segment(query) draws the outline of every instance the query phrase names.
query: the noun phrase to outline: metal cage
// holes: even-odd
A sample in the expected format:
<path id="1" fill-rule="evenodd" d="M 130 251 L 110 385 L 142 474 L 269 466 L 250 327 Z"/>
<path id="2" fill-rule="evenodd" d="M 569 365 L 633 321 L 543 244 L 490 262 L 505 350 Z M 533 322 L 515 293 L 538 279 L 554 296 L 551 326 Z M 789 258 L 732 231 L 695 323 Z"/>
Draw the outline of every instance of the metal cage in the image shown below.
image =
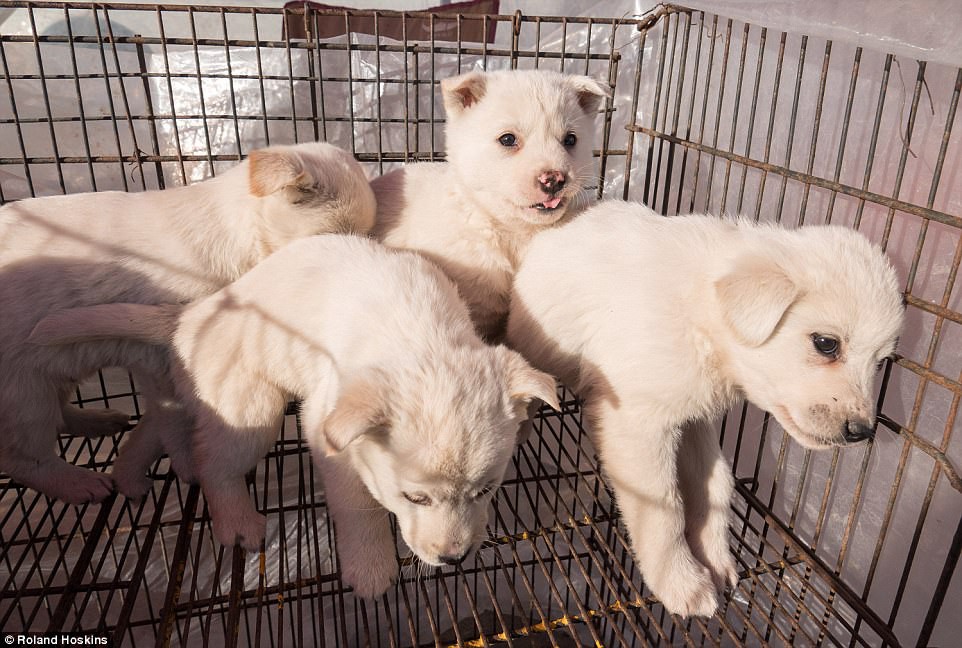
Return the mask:
<path id="1" fill-rule="evenodd" d="M 745 404 L 727 413 L 718 433 L 738 479 L 730 536 L 741 578 L 714 619 L 672 618 L 643 586 L 581 420 L 578 399 L 565 391 L 562 411 L 543 410 L 494 501 L 489 538 L 472 564 L 427 573 L 401 558 L 401 583 L 375 602 L 360 600 L 340 583 L 333 530 L 294 408 L 250 484 L 258 508 L 268 516 L 268 548 L 258 556 L 217 546 L 201 493 L 173 477 L 165 458 L 154 468 L 152 490 L 140 503 L 115 496 L 100 505 L 66 507 L 0 476 L 0 630 L 93 633 L 125 646 L 700 645 L 952 645 L 959 635 L 962 583 L 953 576 L 962 546 L 959 410 L 962 388 L 962 292 L 956 282 L 962 250 L 962 145 L 955 125 L 962 71 L 805 35 L 782 32 L 672 5 L 638 19 L 427 13 L 345 11 L 303 5 L 281 8 L 7 2 L 0 40 L 0 203 L 38 195 L 112 189 L 133 191 L 177 185 L 215 174 L 262 144 L 324 139 L 349 149 L 376 174 L 406 161 L 443 159 L 443 116 L 437 91 L 440 78 L 471 68 L 541 67 L 594 75 L 613 89 L 598 125 L 597 196 L 640 200 L 666 214 L 700 211 L 740 214 L 789 224 L 831 221 L 857 228 L 886 247 L 905 282 L 909 321 L 895 360 L 884 367 L 879 390 L 879 434 L 875 443 L 834 452 L 804 452 L 770 417 Z M 81 406 L 125 408 L 139 416 L 136 388 L 125 372 L 109 369 L 76 391 Z M 109 471 L 121 436 L 97 439 L 61 437 L 59 450 L 72 463 Z"/>

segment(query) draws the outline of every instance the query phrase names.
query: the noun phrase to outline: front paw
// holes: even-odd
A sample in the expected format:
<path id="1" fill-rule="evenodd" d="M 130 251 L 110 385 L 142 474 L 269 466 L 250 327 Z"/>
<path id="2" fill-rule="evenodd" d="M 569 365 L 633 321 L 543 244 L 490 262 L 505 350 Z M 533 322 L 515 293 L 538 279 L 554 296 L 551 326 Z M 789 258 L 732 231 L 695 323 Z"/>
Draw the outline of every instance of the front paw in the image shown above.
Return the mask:
<path id="1" fill-rule="evenodd" d="M 152 486 L 152 481 L 146 474 L 146 470 L 135 462 L 126 460 L 126 453 L 120 453 L 115 463 L 111 474 L 117 486 L 118 491 L 126 497 L 133 500 L 141 500 Z"/>
<path id="2" fill-rule="evenodd" d="M 677 561 L 668 560 L 656 576 L 644 575 L 645 582 L 669 613 L 684 617 L 695 616 L 710 617 L 714 615 L 718 606 L 715 584 L 711 572 L 707 568 L 688 557 L 679 557 Z"/>
<path id="3" fill-rule="evenodd" d="M 258 552 L 265 539 L 266 533 L 266 517 L 252 509 L 245 511 L 234 511 L 226 515 L 216 515 L 211 511 L 213 531 L 215 538 L 221 545 L 228 547 L 239 545 L 249 552 Z"/>
<path id="4" fill-rule="evenodd" d="M 692 537 L 686 536 L 695 558 L 708 567 L 713 581 L 719 593 L 723 593 L 728 587 L 734 588 L 738 582 L 738 572 L 735 560 L 730 550 L 728 542 L 729 531 L 727 524 L 727 518 L 723 517 L 712 524 L 707 525 Z"/>
<path id="5" fill-rule="evenodd" d="M 399 569 L 393 541 L 389 533 L 387 537 L 360 539 L 337 538 L 337 548 L 340 561 L 341 577 L 343 583 L 353 589 L 356 596 L 369 599 L 378 597 L 387 591 L 397 579 Z"/>

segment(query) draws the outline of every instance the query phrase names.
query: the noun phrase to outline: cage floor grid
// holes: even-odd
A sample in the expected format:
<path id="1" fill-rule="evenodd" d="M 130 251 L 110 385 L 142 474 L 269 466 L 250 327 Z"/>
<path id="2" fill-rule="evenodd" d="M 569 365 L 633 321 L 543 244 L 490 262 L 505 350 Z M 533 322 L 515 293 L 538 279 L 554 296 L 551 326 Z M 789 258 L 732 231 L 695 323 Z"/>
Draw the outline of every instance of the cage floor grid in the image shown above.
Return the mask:
<path id="1" fill-rule="evenodd" d="M 7 631 L 84 631 L 110 634 L 117 645 L 232 646 L 378 646 L 785 645 L 873 645 L 898 642 L 875 615 L 834 577 L 754 495 L 747 480 L 741 480 L 733 507 L 731 543 L 741 578 L 715 618 L 684 620 L 668 615 L 644 587 L 631 558 L 625 533 L 618 525 L 617 510 L 601 476 L 575 399 L 568 397 L 561 412 L 541 411 L 531 437 L 518 449 L 509 476 L 492 503 L 489 538 L 473 560 L 461 567 L 433 571 L 413 562 L 399 543 L 400 584 L 376 601 L 359 600 L 340 583 L 333 535 L 319 481 L 300 436 L 296 414 L 290 413 L 274 450 L 259 466 L 251 482 L 252 493 L 269 522 L 265 551 L 257 555 L 221 548 L 213 541 L 206 507 L 197 487 L 178 482 L 162 459 L 155 472 L 153 489 L 142 503 L 114 497 L 102 505 L 74 508 L 50 501 L 7 481 L 0 486 L 0 627 Z M 116 452 L 117 439 L 65 439 L 64 454 L 74 462 L 107 470 Z"/>

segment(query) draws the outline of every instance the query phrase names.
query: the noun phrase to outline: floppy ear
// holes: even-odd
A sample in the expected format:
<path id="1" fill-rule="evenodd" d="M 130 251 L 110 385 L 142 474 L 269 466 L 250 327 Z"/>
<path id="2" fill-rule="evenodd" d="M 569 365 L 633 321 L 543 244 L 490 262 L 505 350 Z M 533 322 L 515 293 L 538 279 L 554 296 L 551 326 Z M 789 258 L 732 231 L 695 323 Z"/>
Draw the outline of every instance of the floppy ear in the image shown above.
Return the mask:
<path id="1" fill-rule="evenodd" d="M 310 174 L 305 171 L 298 156 L 288 148 L 282 147 L 269 147 L 252 151 L 248 156 L 250 193 L 256 197 L 265 197 L 285 188 L 290 187 L 307 191 L 313 187 L 314 181 Z"/>
<path id="2" fill-rule="evenodd" d="M 726 324 L 743 344 L 754 347 L 760 346 L 770 338 L 785 312 L 798 296 L 798 288 L 779 266 L 771 260 L 759 257 L 738 259 L 734 269 L 715 283 L 716 297 Z"/>
<path id="3" fill-rule="evenodd" d="M 348 384 L 338 398 L 333 410 L 324 421 L 323 430 L 326 447 L 326 454 L 330 456 L 338 453 L 365 434 L 383 431 L 388 421 L 388 404 L 383 381 L 375 375 L 367 375 Z"/>
<path id="4" fill-rule="evenodd" d="M 539 399 L 557 410 L 561 409 L 557 396 L 557 387 L 554 378 L 547 374 L 537 370 L 527 363 L 521 355 L 502 346 L 501 350 L 504 355 L 504 369 L 507 387 L 507 396 L 510 409 L 515 413 L 523 417 L 526 411 L 528 403 L 535 399 Z"/>
<path id="5" fill-rule="evenodd" d="M 598 111 L 602 100 L 610 96 L 610 90 L 592 77 L 578 75 L 570 77 L 568 81 L 574 89 L 576 91 L 579 105 L 586 114 L 593 117 Z"/>
<path id="6" fill-rule="evenodd" d="M 486 88 L 486 78 L 484 72 L 474 71 L 455 77 L 441 80 L 441 89 L 443 102 L 447 116 L 457 116 L 466 109 L 478 103 L 484 95 Z"/>

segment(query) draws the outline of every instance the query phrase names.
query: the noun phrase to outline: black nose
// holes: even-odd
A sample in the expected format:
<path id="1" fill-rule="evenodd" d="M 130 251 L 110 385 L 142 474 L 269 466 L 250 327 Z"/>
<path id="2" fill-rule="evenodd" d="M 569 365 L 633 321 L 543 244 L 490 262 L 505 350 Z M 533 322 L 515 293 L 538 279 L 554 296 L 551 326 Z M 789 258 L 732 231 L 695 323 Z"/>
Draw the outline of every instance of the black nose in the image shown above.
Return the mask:
<path id="1" fill-rule="evenodd" d="M 846 422 L 843 428 L 843 436 L 846 441 L 850 443 L 854 443 L 873 438 L 875 433 L 873 428 L 858 421 L 851 420 Z"/>
<path id="2" fill-rule="evenodd" d="M 545 172 L 539 175 L 538 182 L 542 189 L 544 191 L 550 195 L 557 193 L 562 190 L 566 182 L 566 176 L 559 170 Z"/>
<path id="3" fill-rule="evenodd" d="M 443 555 L 439 556 L 439 560 L 444 564 L 453 566 L 462 563 L 467 556 L 471 551 L 466 551 L 459 556 L 449 556 Z"/>

